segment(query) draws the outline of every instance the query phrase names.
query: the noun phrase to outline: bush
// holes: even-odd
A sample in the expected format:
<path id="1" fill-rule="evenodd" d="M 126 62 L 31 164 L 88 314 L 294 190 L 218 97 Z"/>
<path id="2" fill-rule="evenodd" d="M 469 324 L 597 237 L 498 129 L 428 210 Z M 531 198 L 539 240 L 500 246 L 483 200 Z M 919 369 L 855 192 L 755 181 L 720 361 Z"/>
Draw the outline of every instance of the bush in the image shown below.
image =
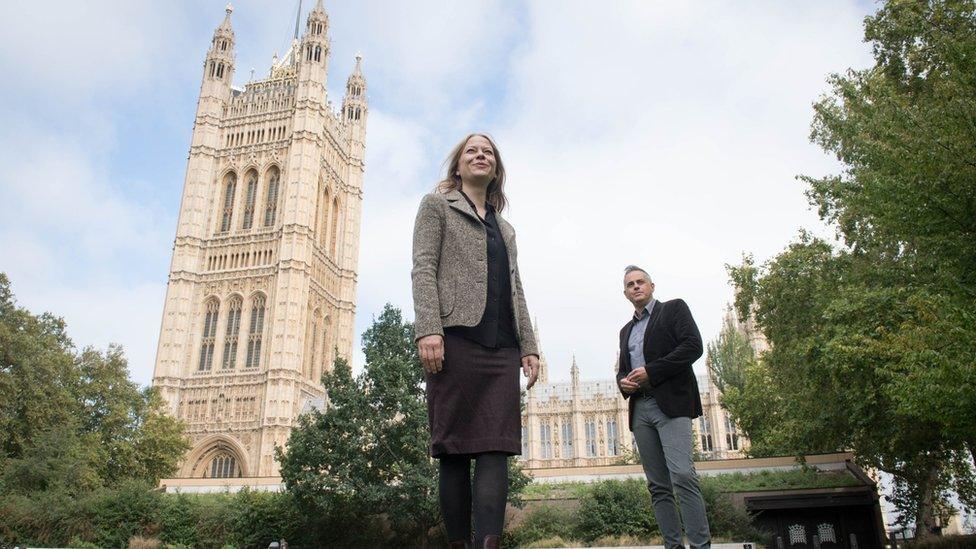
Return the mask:
<path id="1" fill-rule="evenodd" d="M 751 515 L 744 509 L 734 505 L 729 495 L 721 492 L 712 484 L 702 483 L 702 493 L 706 508 L 706 512 L 712 536 L 737 541 L 749 541 L 762 542 L 771 541 L 771 535 L 759 530 L 753 525 Z"/>
<path id="2" fill-rule="evenodd" d="M 634 478 L 625 481 L 609 480 L 592 484 L 580 499 L 580 505 L 576 513 L 577 533 L 582 539 L 591 542 L 601 537 L 626 535 L 643 538 L 648 538 L 659 534 L 659 529 L 651 511 L 650 495 L 644 483 Z"/>
<path id="3" fill-rule="evenodd" d="M 573 512 L 563 508 L 547 505 L 542 505 L 530 511 L 517 528 L 513 529 L 511 533 L 511 544 L 521 547 L 530 543 L 549 538 L 562 538 L 567 539 L 572 537 L 575 525 L 575 518 Z"/>

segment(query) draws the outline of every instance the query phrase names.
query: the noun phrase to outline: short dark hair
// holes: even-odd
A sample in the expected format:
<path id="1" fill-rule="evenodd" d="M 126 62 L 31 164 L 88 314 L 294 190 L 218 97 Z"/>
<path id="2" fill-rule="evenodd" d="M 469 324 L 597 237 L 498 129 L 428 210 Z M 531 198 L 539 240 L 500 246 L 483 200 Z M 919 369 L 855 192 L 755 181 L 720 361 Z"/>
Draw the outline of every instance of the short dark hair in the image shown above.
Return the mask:
<path id="1" fill-rule="evenodd" d="M 640 267 L 632 264 L 625 267 L 625 271 L 624 275 L 625 277 L 632 272 L 639 271 L 643 273 L 648 281 L 648 282 L 652 282 L 651 278 L 647 271 Z"/>

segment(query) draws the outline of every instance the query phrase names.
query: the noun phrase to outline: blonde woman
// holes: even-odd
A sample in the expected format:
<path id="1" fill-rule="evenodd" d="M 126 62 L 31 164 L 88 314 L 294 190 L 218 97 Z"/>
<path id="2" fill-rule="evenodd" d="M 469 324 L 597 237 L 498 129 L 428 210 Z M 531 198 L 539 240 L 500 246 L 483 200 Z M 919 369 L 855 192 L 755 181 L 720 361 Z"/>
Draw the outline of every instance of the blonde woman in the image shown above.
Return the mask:
<path id="1" fill-rule="evenodd" d="M 518 369 L 520 365 L 530 388 L 538 376 L 539 358 L 519 275 L 514 228 L 500 216 L 507 203 L 504 192 L 505 170 L 496 144 L 485 134 L 470 134 L 449 153 L 445 178 L 420 204 L 414 229 L 412 278 L 415 313 L 415 334 L 426 377 L 428 410 L 431 434 L 430 453 L 439 460 L 440 505 L 452 549 L 471 547 L 473 514 L 474 547 L 499 547 L 507 495 L 507 456 L 521 453 L 521 441 Z M 472 459 L 475 465 L 473 482 L 470 474 Z"/>

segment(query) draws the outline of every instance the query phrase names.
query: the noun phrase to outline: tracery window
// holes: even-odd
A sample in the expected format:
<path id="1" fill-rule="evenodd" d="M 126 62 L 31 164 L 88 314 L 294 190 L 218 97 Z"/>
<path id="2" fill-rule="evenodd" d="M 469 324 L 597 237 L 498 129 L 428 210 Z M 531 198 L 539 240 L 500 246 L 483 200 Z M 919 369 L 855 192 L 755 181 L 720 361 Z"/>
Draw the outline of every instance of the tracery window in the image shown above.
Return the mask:
<path id="1" fill-rule="evenodd" d="M 305 373 L 308 379 L 313 380 L 316 367 L 318 363 L 318 358 L 319 344 L 318 340 L 320 329 L 320 313 L 319 309 L 315 309 L 311 314 L 309 321 L 308 342 L 308 346 L 306 354 L 305 367 Z"/>
<path id="2" fill-rule="evenodd" d="M 211 478 L 229 478 L 241 476 L 235 457 L 225 453 L 221 453 L 213 458 L 211 462 L 210 475 Z"/>
<path id="3" fill-rule="evenodd" d="M 712 452 L 714 449 L 712 435 L 710 427 L 710 423 L 706 416 L 702 415 L 699 419 L 701 450 L 704 452 Z"/>
<path id="4" fill-rule="evenodd" d="M 260 362 L 260 358 L 262 342 L 263 324 L 265 312 L 265 299 L 263 295 L 258 295 L 253 298 L 250 318 L 247 355 L 245 363 L 245 368 L 258 368 Z"/>
<path id="5" fill-rule="evenodd" d="M 336 257 L 338 238 L 337 240 L 339 229 L 339 203 L 338 198 L 333 199 L 332 208 L 331 237 L 330 249 L 332 257 Z"/>
<path id="6" fill-rule="evenodd" d="M 232 172 L 225 177 L 224 196 L 223 211 L 220 232 L 225 232 L 229 230 L 231 226 L 231 222 L 233 214 L 234 198 L 236 187 L 236 175 Z"/>
<path id="7" fill-rule="evenodd" d="M 526 426 L 522 424 L 521 429 L 521 459 L 529 459 L 529 451 L 528 430 Z"/>
<path id="8" fill-rule="evenodd" d="M 217 319 L 219 314 L 219 303 L 215 298 L 207 302 L 203 328 L 200 353 L 198 371 L 209 371 L 212 367 Z"/>
<path id="9" fill-rule="evenodd" d="M 548 459 L 552 458 L 553 451 L 552 444 L 552 437 L 551 426 L 547 423 L 540 425 L 540 439 L 541 443 L 542 459 Z"/>
<path id="10" fill-rule="evenodd" d="M 571 420 L 565 420 L 562 424 L 561 428 L 562 446 L 562 458 L 570 458 L 574 457 L 573 446 L 573 430 Z"/>
<path id="11" fill-rule="evenodd" d="M 236 359 L 240 329 L 242 300 L 238 297 L 234 297 L 229 304 L 222 361 L 222 369 L 234 369 L 236 366 Z"/>
<path id="12" fill-rule="evenodd" d="M 586 450 L 588 457 L 597 457 L 597 445 L 596 422 L 592 420 L 588 420 L 585 424 Z"/>
<path id="13" fill-rule="evenodd" d="M 726 413 L 726 442 L 729 450 L 739 450 L 739 437 L 736 426 L 730 415 Z"/>
<path id="14" fill-rule="evenodd" d="M 324 250 L 328 241 L 328 230 L 329 212 L 330 196 L 328 188 L 326 188 L 319 203 L 319 218 L 318 222 L 319 238 L 319 244 Z"/>
<path id="15" fill-rule="evenodd" d="M 269 171 L 268 177 L 269 179 L 266 197 L 266 204 L 264 224 L 265 227 L 270 227 L 274 225 L 276 216 L 276 211 L 278 199 L 278 189 L 280 172 L 277 167 L 272 167 Z"/>
<path id="16" fill-rule="evenodd" d="M 249 229 L 252 227 L 256 196 L 257 192 L 257 172 L 252 170 L 246 175 L 246 189 L 242 228 Z"/>
<path id="17" fill-rule="evenodd" d="M 618 437 L 616 419 L 611 419 L 607 421 L 607 437 L 608 455 L 615 456 L 619 454 L 617 438 Z"/>

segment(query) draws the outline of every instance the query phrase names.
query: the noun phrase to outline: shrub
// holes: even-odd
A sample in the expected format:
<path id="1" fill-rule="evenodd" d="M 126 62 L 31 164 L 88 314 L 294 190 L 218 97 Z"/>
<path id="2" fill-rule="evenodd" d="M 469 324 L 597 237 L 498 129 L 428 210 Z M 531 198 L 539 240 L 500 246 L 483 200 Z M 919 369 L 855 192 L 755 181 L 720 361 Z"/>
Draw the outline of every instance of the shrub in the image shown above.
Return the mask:
<path id="1" fill-rule="evenodd" d="M 529 512 L 517 528 L 513 529 L 511 536 L 511 543 L 520 547 L 542 539 L 561 538 L 571 538 L 574 530 L 575 520 L 573 512 L 563 508 L 547 505 L 542 505 Z"/>
<path id="2" fill-rule="evenodd" d="M 764 542 L 769 540 L 770 535 L 757 529 L 752 522 L 752 518 L 745 509 L 735 506 L 728 494 L 720 492 L 714 484 L 702 483 L 702 493 L 705 504 L 710 530 L 713 537 L 720 537 L 737 541 L 749 541 Z"/>
<path id="3" fill-rule="evenodd" d="M 576 513 L 577 533 L 582 539 L 590 542 L 602 537 L 626 535 L 644 538 L 652 537 L 659 534 L 659 529 L 650 510 L 650 495 L 644 483 L 634 478 L 625 481 L 609 480 L 592 484 L 584 493 L 580 500 L 580 505 Z"/>

